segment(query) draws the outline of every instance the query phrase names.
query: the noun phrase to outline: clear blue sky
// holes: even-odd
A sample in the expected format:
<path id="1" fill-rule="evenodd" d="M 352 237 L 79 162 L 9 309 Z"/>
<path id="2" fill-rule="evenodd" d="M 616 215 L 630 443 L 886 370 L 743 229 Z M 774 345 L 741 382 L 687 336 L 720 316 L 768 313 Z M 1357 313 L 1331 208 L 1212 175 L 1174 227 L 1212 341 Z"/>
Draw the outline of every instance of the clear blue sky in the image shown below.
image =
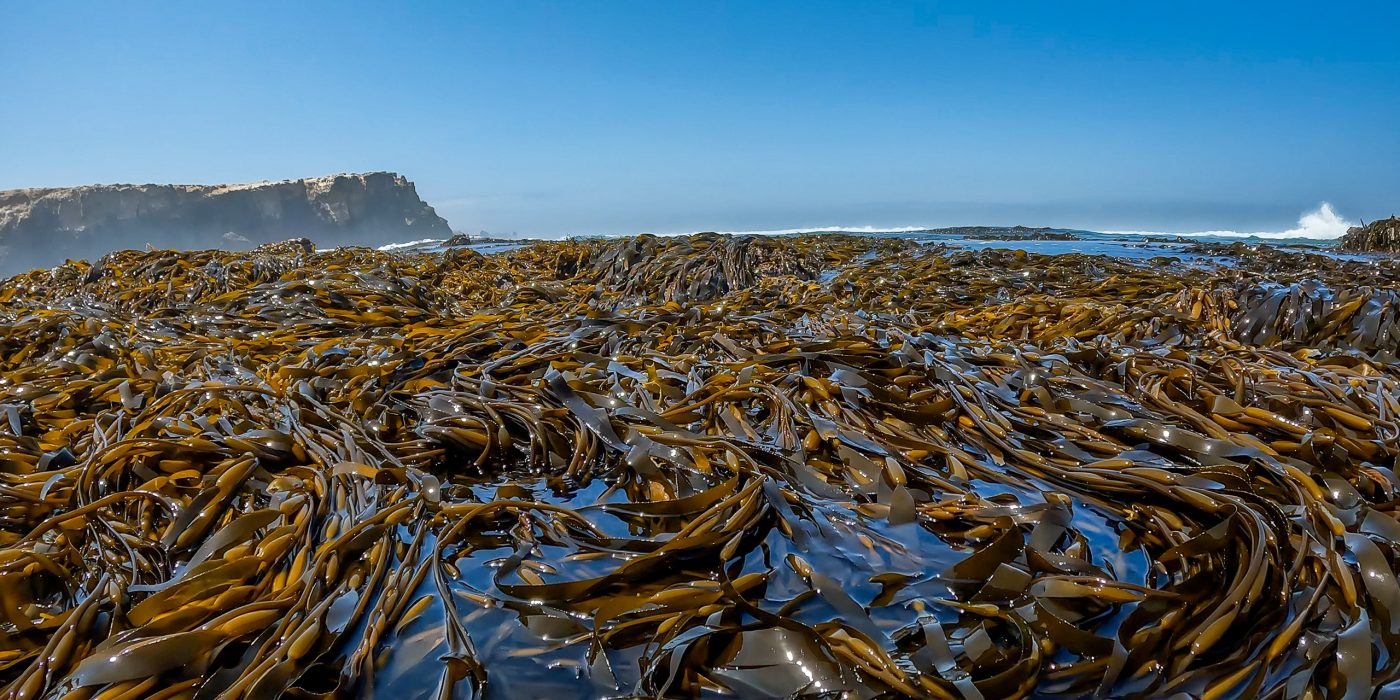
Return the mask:
<path id="1" fill-rule="evenodd" d="M 1282 229 L 1325 199 L 1350 219 L 1400 212 L 1400 2 L 1210 3 L 520 2 L 77 3 L 0 1 L 0 188 L 111 182 L 230 182 L 385 169 L 404 173 L 456 228 L 546 235 L 845 225 L 1024 223 L 1111 229 Z"/>

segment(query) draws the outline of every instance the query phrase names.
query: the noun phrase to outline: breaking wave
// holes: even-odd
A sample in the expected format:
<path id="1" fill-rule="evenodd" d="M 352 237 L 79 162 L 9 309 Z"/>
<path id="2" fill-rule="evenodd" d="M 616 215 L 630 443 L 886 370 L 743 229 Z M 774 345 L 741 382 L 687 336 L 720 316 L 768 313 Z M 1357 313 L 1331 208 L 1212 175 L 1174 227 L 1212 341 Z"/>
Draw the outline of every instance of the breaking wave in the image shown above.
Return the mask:
<path id="1" fill-rule="evenodd" d="M 897 233 L 916 233 L 931 230 L 928 226 L 879 227 L 874 226 L 827 226 L 823 227 L 813 227 L 780 229 L 716 231 L 712 229 L 677 232 L 650 232 L 654 235 L 663 236 L 681 236 L 712 232 L 727 235 L 785 235 L 840 232 L 845 233 L 870 234 Z M 601 236 L 604 237 L 615 237 L 631 234 L 619 234 L 615 236 Z"/>
<path id="2" fill-rule="evenodd" d="M 1114 235 L 1209 237 L 1256 238 L 1263 239 L 1303 239 L 1326 240 L 1341 238 L 1353 224 L 1339 214 L 1329 202 L 1322 202 L 1317 209 L 1304 214 L 1299 218 L 1297 227 L 1283 231 L 1254 231 L 1216 230 L 1191 232 L 1179 231 L 1113 230 L 1099 232 Z M 881 227 L 871 226 L 828 226 L 784 229 L 733 231 L 721 231 L 720 233 L 736 235 L 776 235 L 818 233 L 822 232 L 877 233 L 915 233 L 935 230 L 939 227 L 925 226 Z M 685 235 L 681 234 L 658 234 L 663 235 Z"/>
<path id="3" fill-rule="evenodd" d="M 870 233 L 908 233 L 926 231 L 929 227 L 921 226 L 887 227 L 857 226 L 829 226 L 822 227 L 748 231 L 726 231 L 720 233 L 734 234 L 777 235 L 818 233 L 825 232 Z"/>
<path id="4" fill-rule="evenodd" d="M 1304 239 L 1327 240 L 1341 238 L 1353 224 L 1338 214 L 1330 203 L 1324 202 L 1315 210 L 1304 214 L 1298 221 L 1298 227 L 1284 231 L 1243 232 L 1230 230 L 1222 230 L 1194 232 L 1146 231 L 1107 231 L 1104 233 L 1127 235 L 1181 236 L 1196 237 L 1235 237 L 1269 239 Z"/>

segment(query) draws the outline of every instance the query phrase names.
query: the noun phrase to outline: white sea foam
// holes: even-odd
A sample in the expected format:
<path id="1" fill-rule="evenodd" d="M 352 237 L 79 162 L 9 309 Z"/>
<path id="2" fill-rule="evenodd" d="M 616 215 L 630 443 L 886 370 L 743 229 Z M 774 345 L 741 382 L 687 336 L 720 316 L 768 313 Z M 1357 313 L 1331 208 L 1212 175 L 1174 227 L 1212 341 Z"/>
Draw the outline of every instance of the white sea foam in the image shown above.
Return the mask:
<path id="1" fill-rule="evenodd" d="M 1216 230 L 1189 232 L 1175 231 L 1118 230 L 1100 231 L 1107 234 L 1122 235 L 1205 237 L 1232 237 L 1270 239 L 1305 239 L 1326 240 L 1340 238 L 1354 224 L 1338 214 L 1330 203 L 1323 201 L 1316 210 L 1303 214 L 1298 221 L 1298 227 L 1284 231 L 1268 231 L 1246 232 L 1231 230 Z M 733 235 L 774 235 L 811 233 L 835 231 L 857 233 L 902 233 L 919 232 L 939 228 L 935 226 L 876 227 L 872 226 L 828 226 L 822 227 L 720 232 Z M 657 234 L 662 235 L 686 235 L 682 234 Z"/>
<path id="2" fill-rule="evenodd" d="M 446 239 L 427 238 L 408 242 L 393 243 L 381 246 L 377 248 L 378 251 L 385 252 L 406 248 L 423 245 L 445 242 Z"/>
<path id="3" fill-rule="evenodd" d="M 776 235 L 803 234 L 825 232 L 841 232 L 873 234 L 878 233 L 906 233 L 924 231 L 930 227 L 922 226 L 888 227 L 858 226 L 828 226 L 822 227 L 744 231 L 722 231 L 718 233 L 734 235 Z"/>
<path id="4" fill-rule="evenodd" d="M 708 229 L 704 230 L 663 232 L 655 231 L 643 231 L 638 233 L 666 237 L 679 237 L 711 232 L 727 235 L 739 236 L 746 235 L 763 235 L 768 236 L 835 232 L 863 234 L 908 233 L 927 231 L 931 227 L 923 226 L 885 227 L 865 226 L 825 226 L 801 228 L 754 230 L 718 230 Z M 639 234 L 625 233 L 611 233 L 580 236 L 589 239 L 607 239 L 631 237 Z"/>
<path id="5" fill-rule="evenodd" d="M 1228 230 L 1189 232 L 1143 231 L 1104 231 L 1111 234 L 1132 235 L 1206 237 L 1253 237 L 1263 239 L 1303 239 L 1326 240 L 1337 239 L 1344 235 L 1353 224 L 1338 214 L 1330 203 L 1323 202 L 1317 210 L 1309 212 L 1300 217 L 1297 228 L 1281 231 L 1244 232 Z"/>

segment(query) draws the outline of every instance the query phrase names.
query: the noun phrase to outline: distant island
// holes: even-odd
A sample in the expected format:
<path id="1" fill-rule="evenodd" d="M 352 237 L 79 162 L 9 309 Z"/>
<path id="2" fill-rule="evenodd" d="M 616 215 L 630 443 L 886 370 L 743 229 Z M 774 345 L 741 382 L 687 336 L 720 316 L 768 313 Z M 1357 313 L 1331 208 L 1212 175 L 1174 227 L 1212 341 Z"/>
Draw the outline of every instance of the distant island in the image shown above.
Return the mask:
<path id="1" fill-rule="evenodd" d="M 1018 225 L 1009 227 L 999 226 L 974 226 L 931 228 L 920 233 L 953 236 L 973 239 L 990 240 L 1074 240 L 1084 234 L 1093 234 L 1094 232 L 1082 230 L 1045 227 L 1030 227 Z"/>
<path id="2" fill-rule="evenodd" d="M 420 198 L 413 183 L 395 172 L 372 172 L 277 181 L 219 185 L 119 184 L 0 191 L 0 274 L 12 274 L 32 267 L 56 265 L 68 258 L 97 258 L 114 250 L 148 247 L 192 249 L 215 248 L 238 250 L 295 237 L 309 237 L 320 245 L 380 245 L 387 241 L 451 237 L 450 225 Z"/>

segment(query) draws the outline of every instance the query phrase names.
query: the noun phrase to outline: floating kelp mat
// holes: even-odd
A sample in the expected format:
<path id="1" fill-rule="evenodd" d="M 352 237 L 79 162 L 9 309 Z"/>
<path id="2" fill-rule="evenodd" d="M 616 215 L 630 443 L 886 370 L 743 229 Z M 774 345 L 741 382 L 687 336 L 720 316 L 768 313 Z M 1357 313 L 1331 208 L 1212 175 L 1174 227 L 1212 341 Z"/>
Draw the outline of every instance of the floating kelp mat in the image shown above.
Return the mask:
<path id="1" fill-rule="evenodd" d="M 701 236 L 537 243 L 490 255 L 459 249 L 425 255 L 283 244 L 248 252 L 126 252 L 20 276 L 0 286 L 0 680 L 5 698 L 888 697 L 1390 697 L 1400 692 L 1400 588 L 1397 584 L 1400 300 L 1396 264 L 1251 248 L 1231 267 L 919 246 L 906 240 L 839 236 L 768 238 Z"/>

